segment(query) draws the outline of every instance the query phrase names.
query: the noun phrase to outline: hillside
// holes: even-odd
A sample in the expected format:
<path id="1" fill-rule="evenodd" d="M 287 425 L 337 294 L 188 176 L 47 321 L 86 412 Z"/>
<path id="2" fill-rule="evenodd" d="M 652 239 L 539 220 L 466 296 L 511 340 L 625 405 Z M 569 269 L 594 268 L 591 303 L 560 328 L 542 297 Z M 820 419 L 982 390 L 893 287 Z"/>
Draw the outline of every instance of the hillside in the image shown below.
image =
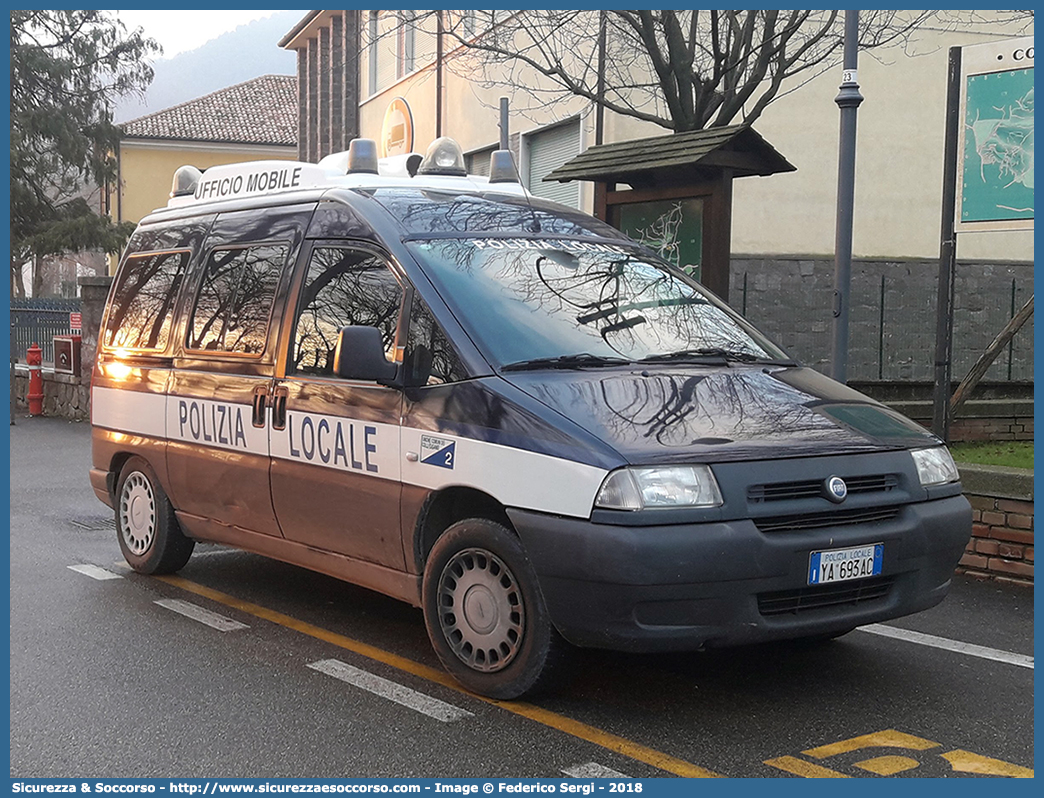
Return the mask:
<path id="1" fill-rule="evenodd" d="M 116 122 L 123 122 L 191 100 L 219 89 L 267 74 L 296 75 L 296 53 L 278 48 L 278 42 L 299 20 L 305 12 L 294 10 L 278 12 L 270 17 L 242 25 L 194 50 L 157 60 L 154 65 L 155 77 L 144 98 L 128 97 L 118 104 L 114 116 Z"/>

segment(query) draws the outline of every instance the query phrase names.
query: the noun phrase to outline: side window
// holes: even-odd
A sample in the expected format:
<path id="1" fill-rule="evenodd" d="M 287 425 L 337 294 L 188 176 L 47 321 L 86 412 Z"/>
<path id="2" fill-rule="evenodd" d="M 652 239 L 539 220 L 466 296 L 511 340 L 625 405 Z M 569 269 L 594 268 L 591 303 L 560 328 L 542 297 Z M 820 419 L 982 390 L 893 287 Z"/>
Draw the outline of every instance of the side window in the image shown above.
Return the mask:
<path id="1" fill-rule="evenodd" d="M 370 252 L 343 248 L 324 247 L 313 250 L 299 307 L 290 371 L 319 376 L 333 376 L 333 357 L 340 328 L 351 325 L 374 326 L 381 331 L 387 358 L 393 360 L 397 327 L 404 291 L 384 260 Z"/>
<path id="2" fill-rule="evenodd" d="M 172 310 L 183 276 L 189 252 L 173 252 L 129 257 L 125 262 L 113 294 L 103 340 L 105 346 L 135 350 L 162 351 L 166 348 L 172 324 Z"/>
<path id="3" fill-rule="evenodd" d="M 268 338 L 269 320 L 278 283 L 289 253 L 289 245 L 275 244 L 232 249 L 218 249 L 209 254 L 189 326 L 187 349 L 259 355 L 264 351 Z"/>
<path id="4" fill-rule="evenodd" d="M 467 374 L 456 352 L 424 301 L 416 293 L 413 298 L 405 358 L 406 384 L 410 386 L 422 386 L 457 382 L 467 378 Z"/>

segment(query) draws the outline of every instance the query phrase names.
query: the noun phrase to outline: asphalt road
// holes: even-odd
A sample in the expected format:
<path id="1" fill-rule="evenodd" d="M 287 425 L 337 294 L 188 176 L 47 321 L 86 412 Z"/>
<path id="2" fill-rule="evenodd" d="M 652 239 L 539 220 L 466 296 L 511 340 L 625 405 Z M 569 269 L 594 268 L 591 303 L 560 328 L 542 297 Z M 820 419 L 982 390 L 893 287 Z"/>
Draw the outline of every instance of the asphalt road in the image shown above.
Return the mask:
<path id="1" fill-rule="evenodd" d="M 713 775 L 739 777 L 1028 775 L 1033 765 L 1033 589 L 957 577 L 950 595 L 938 608 L 887 624 L 883 634 L 860 630 L 821 646 L 778 645 L 683 655 L 626 655 L 595 651 L 576 651 L 557 691 L 532 703 L 487 701 L 463 692 L 442 672 L 427 639 L 419 611 L 376 594 L 297 568 L 217 546 L 202 545 L 176 579 L 143 578 L 123 567 L 110 511 L 95 498 L 88 483 L 89 425 L 54 419 L 20 419 L 11 430 L 11 775 L 15 777 L 562 777 L 567 773 L 641 778 Z M 897 629 L 935 637 L 897 640 Z"/>

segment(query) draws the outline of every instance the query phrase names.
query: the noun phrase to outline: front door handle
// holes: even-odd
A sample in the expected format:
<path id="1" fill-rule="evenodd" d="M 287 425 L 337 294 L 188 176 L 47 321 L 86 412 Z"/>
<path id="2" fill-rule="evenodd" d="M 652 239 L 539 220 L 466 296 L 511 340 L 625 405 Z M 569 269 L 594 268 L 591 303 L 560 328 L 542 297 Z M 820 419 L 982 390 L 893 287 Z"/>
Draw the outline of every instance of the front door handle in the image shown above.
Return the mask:
<path id="1" fill-rule="evenodd" d="M 273 391 L 272 428 L 278 430 L 282 430 L 286 428 L 287 412 L 288 388 L 284 385 L 277 385 Z"/>
<path id="2" fill-rule="evenodd" d="M 267 403 L 268 385 L 261 385 L 254 388 L 252 398 L 252 426 L 262 429 L 265 425 L 265 411 Z"/>

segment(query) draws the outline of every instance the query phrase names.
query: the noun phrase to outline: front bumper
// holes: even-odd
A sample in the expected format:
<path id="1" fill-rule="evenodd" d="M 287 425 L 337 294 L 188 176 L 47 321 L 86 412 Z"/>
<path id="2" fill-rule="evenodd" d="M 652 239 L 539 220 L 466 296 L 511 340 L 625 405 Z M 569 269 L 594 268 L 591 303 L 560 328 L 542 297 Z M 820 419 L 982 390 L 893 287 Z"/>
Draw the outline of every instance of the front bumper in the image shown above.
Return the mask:
<path id="1" fill-rule="evenodd" d="M 948 591 L 952 575 L 971 532 L 971 507 L 963 495 L 906 505 L 890 521 L 764 534 L 749 520 L 661 526 L 616 526 L 516 510 L 507 511 L 534 565 L 551 619 L 561 634 L 574 645 L 630 651 L 690 650 L 827 634 L 920 611 L 939 603 Z M 866 580 L 813 587 L 806 585 L 810 552 L 869 544 L 884 543 L 883 575 Z"/>

